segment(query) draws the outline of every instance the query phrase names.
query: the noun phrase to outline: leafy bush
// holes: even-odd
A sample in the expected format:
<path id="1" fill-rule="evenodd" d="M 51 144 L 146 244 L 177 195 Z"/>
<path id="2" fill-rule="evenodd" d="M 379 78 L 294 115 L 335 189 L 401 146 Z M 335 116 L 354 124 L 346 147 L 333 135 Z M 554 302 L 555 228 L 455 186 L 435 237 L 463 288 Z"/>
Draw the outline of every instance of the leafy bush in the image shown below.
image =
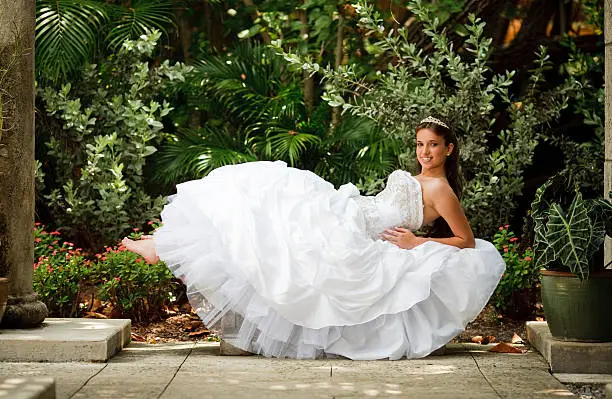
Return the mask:
<path id="1" fill-rule="evenodd" d="M 371 52 L 378 54 L 381 61 L 389 60 L 385 70 L 370 76 L 360 74 L 358 66 L 348 65 L 336 69 L 321 66 L 309 59 L 277 49 L 291 65 L 298 69 L 321 75 L 327 84 L 324 98 L 333 106 L 340 106 L 347 112 L 375 120 L 388 136 L 402 139 L 406 149 L 400 157 L 402 167 L 410 169 L 416 164 L 414 128 L 421 119 L 429 115 L 435 115 L 450 122 L 458 136 L 461 146 L 461 163 L 466 181 L 463 205 L 478 236 L 493 236 L 498 220 L 508 220 L 516 208 L 523 186 L 522 172 L 531 164 L 535 147 L 543 138 L 542 131 L 567 105 L 568 99 L 579 91 L 580 85 L 571 77 L 563 84 L 545 92 L 540 89 L 545 81 L 544 71 L 551 68 L 545 48 L 540 48 L 536 67 L 529 80 L 529 86 L 523 99 L 511 99 L 509 87 L 513 82 L 514 72 L 494 75 L 487 63 L 491 50 L 491 40 L 483 36 L 484 23 L 472 17 L 467 25 L 463 26 L 467 36 L 461 52 L 455 49 L 444 31 L 440 31 L 439 22 L 419 0 L 409 2 L 411 10 L 423 24 L 425 33 L 430 36 L 433 52 L 426 53 L 410 42 L 407 29 L 403 27 L 386 31 L 383 19 L 371 4 L 361 1 L 357 7 L 361 25 L 372 42 Z M 494 128 L 497 115 L 502 111 L 509 121 L 506 128 Z"/>
<path id="2" fill-rule="evenodd" d="M 128 317 L 136 321 L 142 321 L 147 320 L 149 315 L 159 312 L 163 306 L 172 300 L 175 286 L 172 274 L 162 261 L 155 264 L 148 264 L 138 255 L 127 250 L 122 246 L 106 247 L 104 252 L 96 255 L 97 260 L 93 266 L 92 276 L 97 286 L 97 294 L 100 300 L 107 301 L 124 317 Z"/>
<path id="3" fill-rule="evenodd" d="M 90 260 L 80 248 L 74 248 L 74 244 L 64 241 L 58 231 L 48 232 L 45 226 L 37 223 L 34 230 L 35 254 L 37 261 L 34 265 L 33 280 L 34 289 L 53 315 L 61 317 L 80 317 L 89 309 L 81 308 L 82 294 L 93 295 L 96 299 L 108 303 L 112 309 L 112 313 L 131 318 L 136 321 L 142 321 L 161 312 L 163 306 L 168 304 L 174 297 L 174 291 L 177 286 L 170 271 L 163 262 L 153 265 L 146 264 L 140 256 L 127 250 L 122 246 L 106 247 L 104 252 L 96 254 Z M 160 225 L 157 220 L 148 222 L 149 227 L 154 229 Z M 141 233 L 133 232 L 131 238 L 139 238 Z M 95 302 L 90 300 L 90 306 Z"/>
<path id="4" fill-rule="evenodd" d="M 499 228 L 493 239 L 493 243 L 503 257 L 506 265 L 506 269 L 499 283 L 493 296 L 493 303 L 496 308 L 503 313 L 513 316 L 529 316 L 529 312 L 533 311 L 535 302 L 533 293 L 539 281 L 539 267 L 535 265 L 533 250 L 529 247 L 523 250 L 519 247 L 519 240 L 509 228 L 508 224 Z"/>
<path id="5" fill-rule="evenodd" d="M 283 61 L 270 48 L 242 43 L 225 56 L 208 56 L 198 61 L 188 83 L 190 109 L 202 110 L 205 121 L 197 128 L 181 129 L 164 143 L 156 160 L 155 179 L 166 185 L 189 179 L 200 178 L 219 166 L 256 160 L 283 160 L 292 166 L 312 170 L 337 185 L 372 175 L 378 176 L 388 173 L 396 165 L 400 142 L 383 136 L 375 124 L 366 118 L 348 115 L 330 129 L 331 109 L 326 103 L 318 104 L 309 117 L 303 102 L 301 75 L 287 71 Z"/>
<path id="6" fill-rule="evenodd" d="M 162 133 L 163 125 L 161 120 L 172 109 L 162 94 L 167 86 L 174 82 L 183 81 L 190 68 L 178 63 L 171 67 L 167 61 L 152 69 L 146 61 L 153 54 L 160 32 L 152 32 L 135 41 L 126 40 L 117 55 L 111 55 L 102 65 L 89 65 L 74 84 L 66 84 L 59 90 L 49 87 L 39 88 L 38 94 L 44 103 L 45 111 L 54 118 L 59 127 L 42 134 L 48 134 L 46 163 L 54 164 L 54 174 L 46 177 L 54 180 L 46 197 L 56 223 L 66 229 L 70 236 L 81 241 L 87 248 L 99 248 L 118 239 L 130 226 L 140 225 L 160 212 L 164 201 L 161 197 L 151 198 L 145 191 L 142 177 L 146 159 L 156 151 L 155 140 Z"/>
<path id="7" fill-rule="evenodd" d="M 33 275 L 33 287 L 40 300 L 46 304 L 51 314 L 60 317 L 78 317 L 81 311 L 78 307 L 78 300 L 81 284 L 89 279 L 90 271 L 89 264 L 80 248 L 75 249 L 72 243 L 63 241 L 58 231 L 47 232 L 44 226 L 38 223 L 34 229 L 35 251 L 35 259 Z"/>

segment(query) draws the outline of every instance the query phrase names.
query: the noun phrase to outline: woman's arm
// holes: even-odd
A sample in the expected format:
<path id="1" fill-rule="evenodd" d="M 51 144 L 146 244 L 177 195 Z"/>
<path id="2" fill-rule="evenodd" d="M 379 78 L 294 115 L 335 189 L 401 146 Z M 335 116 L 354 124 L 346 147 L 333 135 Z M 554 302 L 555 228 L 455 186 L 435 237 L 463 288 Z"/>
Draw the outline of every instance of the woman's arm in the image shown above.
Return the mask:
<path id="1" fill-rule="evenodd" d="M 403 228 L 388 229 L 381 235 L 383 239 L 389 241 L 402 248 L 409 249 L 413 248 L 427 241 L 432 241 L 461 248 L 475 248 L 475 242 L 474 236 L 468 221 L 457 197 L 448 184 L 437 184 L 431 188 L 430 196 L 434 199 L 433 206 L 436 211 L 447 223 L 455 236 L 447 238 L 416 237 L 411 231 Z"/>

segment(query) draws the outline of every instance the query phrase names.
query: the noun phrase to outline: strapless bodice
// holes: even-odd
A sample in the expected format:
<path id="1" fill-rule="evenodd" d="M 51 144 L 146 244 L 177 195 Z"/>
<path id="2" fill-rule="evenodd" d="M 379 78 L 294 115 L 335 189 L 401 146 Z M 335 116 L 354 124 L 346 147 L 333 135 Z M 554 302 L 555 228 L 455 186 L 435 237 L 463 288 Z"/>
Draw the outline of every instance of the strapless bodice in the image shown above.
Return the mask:
<path id="1" fill-rule="evenodd" d="M 392 227 L 402 227 L 414 230 L 420 228 L 423 222 L 423 205 L 421 187 L 419 181 L 408 172 L 401 170 L 396 170 L 389 175 L 386 186 L 381 192 L 374 196 L 365 196 L 357 195 L 353 197 L 364 214 L 367 235 L 373 239 L 378 239 L 380 234 L 386 229 Z M 347 189 L 343 185 L 339 190 Z"/>

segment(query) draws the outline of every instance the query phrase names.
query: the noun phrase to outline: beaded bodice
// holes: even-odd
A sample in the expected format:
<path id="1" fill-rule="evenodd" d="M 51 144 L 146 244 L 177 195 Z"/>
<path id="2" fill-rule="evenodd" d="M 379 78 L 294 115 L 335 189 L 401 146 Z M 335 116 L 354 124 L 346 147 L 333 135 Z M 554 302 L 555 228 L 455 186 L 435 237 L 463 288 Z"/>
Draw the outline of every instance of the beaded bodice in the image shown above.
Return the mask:
<path id="1" fill-rule="evenodd" d="M 402 227 L 414 230 L 420 228 L 423 222 L 423 205 L 421 187 L 419 182 L 408 172 L 401 170 L 396 170 L 389 175 L 385 189 L 375 196 L 355 196 L 354 199 L 360 207 L 365 218 L 367 235 L 373 239 L 378 239 L 380 234 L 387 228 L 394 227 Z"/>

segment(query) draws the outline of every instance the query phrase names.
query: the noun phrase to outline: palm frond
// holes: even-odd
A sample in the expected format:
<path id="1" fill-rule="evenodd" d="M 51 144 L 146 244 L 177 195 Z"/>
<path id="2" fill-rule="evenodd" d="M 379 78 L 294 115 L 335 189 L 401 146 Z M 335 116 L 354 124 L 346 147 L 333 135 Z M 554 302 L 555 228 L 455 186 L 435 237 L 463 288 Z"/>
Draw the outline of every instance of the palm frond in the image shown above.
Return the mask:
<path id="1" fill-rule="evenodd" d="M 202 86 L 205 93 L 215 96 L 222 102 L 230 114 L 237 120 L 244 121 L 244 126 L 281 118 L 291 115 L 295 118 L 302 113 L 303 107 L 301 89 L 295 80 L 283 75 L 283 69 L 281 59 L 265 46 L 241 43 L 229 54 L 225 56 L 209 56 L 197 62 L 193 77 L 194 86 Z"/>
<path id="2" fill-rule="evenodd" d="M 113 27 L 107 35 L 108 44 L 110 48 L 115 49 L 121 45 L 125 40 L 137 38 L 148 30 L 156 29 L 167 35 L 166 28 L 174 23 L 172 0 L 140 0 L 133 3 L 132 7 L 115 7 L 113 14 Z"/>
<path id="3" fill-rule="evenodd" d="M 257 158 L 240 142 L 220 131 L 207 127 L 193 130 L 182 130 L 174 136 L 174 140 L 169 141 L 162 146 L 156 159 L 156 174 L 153 176 L 154 180 L 166 185 L 172 185 L 184 181 L 203 177 L 218 167 L 226 165 L 253 161 Z"/>
<path id="4" fill-rule="evenodd" d="M 317 136 L 312 134 L 298 132 L 277 127 L 273 127 L 268 130 L 266 139 L 263 143 L 264 154 L 268 158 L 287 161 L 291 166 L 295 166 L 303 153 L 311 146 L 315 146 L 321 143 L 321 139 Z"/>
<path id="5" fill-rule="evenodd" d="M 60 76 L 66 76 L 86 62 L 97 46 L 99 32 L 108 20 L 108 13 L 105 5 L 97 2 L 85 0 L 77 2 L 70 0 L 38 0 L 36 7 L 36 69 L 55 82 Z"/>

